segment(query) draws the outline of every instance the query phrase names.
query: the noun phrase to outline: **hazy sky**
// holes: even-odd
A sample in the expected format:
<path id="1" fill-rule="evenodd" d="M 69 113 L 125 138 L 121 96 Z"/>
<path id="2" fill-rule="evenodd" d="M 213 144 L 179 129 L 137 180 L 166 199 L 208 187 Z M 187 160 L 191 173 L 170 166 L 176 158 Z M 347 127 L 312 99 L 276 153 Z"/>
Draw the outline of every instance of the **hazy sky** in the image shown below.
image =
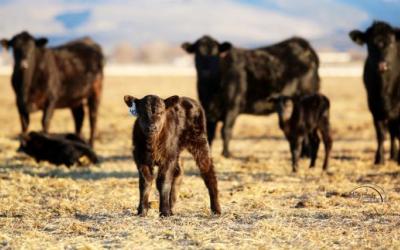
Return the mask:
<path id="1" fill-rule="evenodd" d="M 145 0 L 141 1 L 105 0 L 89 0 L 85 1 L 71 0 L 0 0 L 0 15 L 3 19 L 0 23 L 0 37 L 9 37 L 22 30 L 27 30 L 34 34 L 49 37 L 52 44 L 57 44 L 72 38 L 88 35 L 92 36 L 106 47 L 110 48 L 121 41 L 130 42 L 134 45 L 138 45 L 151 41 L 163 40 L 174 43 L 195 39 L 204 34 L 210 34 L 221 40 L 229 40 L 239 45 L 246 46 L 259 45 L 279 40 L 296 34 L 321 43 L 338 43 L 349 40 L 346 35 L 348 31 L 354 28 L 365 28 L 375 19 L 384 20 L 400 26 L 400 0 L 247 0 Z"/>

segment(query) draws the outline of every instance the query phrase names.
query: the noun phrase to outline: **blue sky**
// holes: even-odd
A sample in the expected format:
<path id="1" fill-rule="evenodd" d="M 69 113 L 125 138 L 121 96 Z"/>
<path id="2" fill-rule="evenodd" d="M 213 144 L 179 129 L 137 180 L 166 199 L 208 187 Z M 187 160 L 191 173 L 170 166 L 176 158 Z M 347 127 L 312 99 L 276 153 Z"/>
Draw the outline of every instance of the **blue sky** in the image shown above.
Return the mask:
<path id="1" fill-rule="evenodd" d="M 295 35 L 306 37 L 315 43 L 317 47 L 328 48 L 345 49 L 352 45 L 347 36 L 347 32 L 354 28 L 364 29 L 375 19 L 385 20 L 400 27 L 400 0 L 243 0 L 148 0 L 144 1 L 106 0 L 89 0 L 85 1 L 71 0 L 0 0 L 0 15 L 2 19 L 0 26 L 0 35 L 9 37 L 22 30 L 27 30 L 36 35 L 49 37 L 51 44 L 57 44 L 70 39 L 87 35 L 92 36 L 108 49 L 121 42 L 128 42 L 135 46 L 155 41 L 164 41 L 177 44 L 186 40 L 193 40 L 206 33 L 214 36 L 220 40 L 228 40 L 238 45 L 248 47 L 262 45 L 277 41 Z"/>

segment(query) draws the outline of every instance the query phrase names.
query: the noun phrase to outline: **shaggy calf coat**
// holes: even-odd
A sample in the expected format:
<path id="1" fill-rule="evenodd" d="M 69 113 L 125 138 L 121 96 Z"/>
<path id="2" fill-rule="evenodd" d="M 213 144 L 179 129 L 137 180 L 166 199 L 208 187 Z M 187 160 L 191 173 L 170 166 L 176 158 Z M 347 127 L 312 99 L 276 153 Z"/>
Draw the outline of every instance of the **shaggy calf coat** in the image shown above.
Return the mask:
<path id="1" fill-rule="evenodd" d="M 325 157 L 323 165 L 323 170 L 327 170 L 329 162 L 329 157 L 332 146 L 332 140 L 330 128 L 329 115 L 330 102 L 327 97 L 321 94 L 316 94 L 300 97 L 299 96 L 291 97 L 283 96 L 271 98 L 275 104 L 276 109 L 279 117 L 279 125 L 289 142 L 292 159 L 292 171 L 296 172 L 301 151 L 302 143 L 305 138 L 309 138 L 309 142 L 311 154 L 311 159 L 310 168 L 314 167 L 318 152 L 320 141 L 320 136 L 321 134 L 325 149 Z"/>
<path id="2" fill-rule="evenodd" d="M 149 208 L 149 196 L 152 183 L 155 177 L 154 167 L 159 166 L 156 183 L 160 196 L 160 216 L 169 216 L 173 214 L 173 208 L 177 198 L 177 190 L 182 178 L 183 170 L 179 164 L 179 155 L 185 148 L 193 155 L 209 193 L 212 213 L 220 214 L 221 210 L 218 199 L 217 181 L 207 139 L 205 119 L 204 113 L 200 105 L 195 101 L 189 98 L 174 96 L 164 99 L 154 95 L 149 95 L 139 99 L 126 95 L 123 99 L 133 114 L 137 115 L 133 130 L 133 146 L 134 144 L 133 156 L 139 172 L 139 181 L 140 199 L 138 209 L 138 215 L 145 216 Z"/>

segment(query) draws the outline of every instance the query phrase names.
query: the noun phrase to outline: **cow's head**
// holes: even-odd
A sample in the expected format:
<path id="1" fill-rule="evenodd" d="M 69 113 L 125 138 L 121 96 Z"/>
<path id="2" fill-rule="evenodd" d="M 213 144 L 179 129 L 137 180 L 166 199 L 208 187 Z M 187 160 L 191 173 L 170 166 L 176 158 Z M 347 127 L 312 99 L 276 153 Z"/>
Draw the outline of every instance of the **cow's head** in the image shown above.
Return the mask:
<path id="1" fill-rule="evenodd" d="M 27 32 L 25 31 L 16 35 L 12 38 L 10 40 L 4 39 L 1 40 L 1 45 L 2 43 L 3 48 L 8 49 L 12 48 L 14 57 L 15 68 L 22 70 L 28 69 L 30 66 L 30 62 L 34 56 L 35 48 L 40 47 L 44 47 L 47 42 L 47 38 L 40 38 L 36 39 Z"/>
<path id="2" fill-rule="evenodd" d="M 195 55 L 195 63 L 199 78 L 208 78 L 213 76 L 218 75 L 219 69 L 219 59 L 221 54 L 231 49 L 232 47 L 231 43 L 227 42 L 220 43 L 211 37 L 206 35 L 205 35 L 193 43 L 186 42 L 182 44 L 182 48 L 187 52 Z"/>
<path id="3" fill-rule="evenodd" d="M 397 56 L 398 51 L 398 43 L 400 40 L 400 30 L 395 28 L 384 22 L 376 21 L 364 32 L 358 30 L 354 30 L 349 33 L 350 38 L 356 43 L 360 45 L 366 44 L 368 48 L 368 57 L 371 63 L 376 64 L 376 68 L 381 74 L 391 69 L 391 65 Z"/>
<path id="4" fill-rule="evenodd" d="M 153 95 L 148 95 L 140 99 L 134 97 L 129 95 L 125 95 L 124 100 L 127 106 L 130 108 L 134 105 L 136 109 L 137 119 L 140 128 L 144 134 L 158 134 L 162 129 L 165 123 L 166 119 L 167 110 L 174 107 L 179 101 L 179 96 L 172 96 L 166 99 L 163 99 L 157 96 Z"/>

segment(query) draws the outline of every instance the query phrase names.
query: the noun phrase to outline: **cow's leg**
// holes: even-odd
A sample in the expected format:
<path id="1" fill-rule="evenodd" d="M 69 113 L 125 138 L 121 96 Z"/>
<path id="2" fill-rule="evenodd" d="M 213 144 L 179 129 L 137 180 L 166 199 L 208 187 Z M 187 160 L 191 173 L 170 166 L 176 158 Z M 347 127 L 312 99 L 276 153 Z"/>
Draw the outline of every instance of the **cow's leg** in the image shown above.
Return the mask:
<path id="1" fill-rule="evenodd" d="M 311 133 L 309 137 L 310 141 L 311 156 L 311 160 L 310 167 L 311 168 L 315 167 L 315 163 L 317 158 L 320 142 L 320 137 L 319 139 L 318 132 L 316 131 L 312 133 Z"/>
<path id="2" fill-rule="evenodd" d="M 44 133 L 48 133 L 50 124 L 50 121 L 54 113 L 55 103 L 55 101 L 49 101 L 45 107 L 43 111 L 42 122 L 42 128 Z"/>
<path id="3" fill-rule="evenodd" d="M 207 136 L 209 145 L 212 145 L 212 143 L 215 137 L 215 133 L 217 124 L 217 121 L 208 121 L 207 119 Z"/>
<path id="4" fill-rule="evenodd" d="M 92 147 L 94 144 L 94 139 L 96 135 L 97 118 L 98 114 L 98 110 L 100 102 L 99 96 L 91 96 L 88 101 L 89 108 L 89 112 L 90 130 L 90 134 L 89 143 Z"/>
<path id="5" fill-rule="evenodd" d="M 399 157 L 396 141 L 397 140 L 399 133 L 399 126 L 398 128 L 399 123 L 396 121 L 390 121 L 389 124 L 390 142 L 391 142 L 390 147 L 390 159 L 396 161 L 398 160 L 398 155 Z"/>
<path id="6" fill-rule="evenodd" d="M 218 197 L 218 188 L 217 179 L 214 170 L 214 166 L 211 158 L 208 144 L 204 141 L 196 142 L 196 146 L 190 147 L 189 151 L 193 156 L 200 171 L 202 177 L 204 181 L 209 193 L 211 210 L 214 214 L 221 214 L 221 210 Z"/>
<path id="7" fill-rule="evenodd" d="M 296 138 L 291 139 L 290 143 L 290 147 L 292 159 L 292 172 L 297 172 L 298 166 L 298 162 L 300 157 L 303 138 L 302 136 L 299 136 Z"/>
<path id="8" fill-rule="evenodd" d="M 384 144 L 386 128 L 385 126 L 385 122 L 381 120 L 374 120 L 374 124 L 376 132 L 377 142 L 377 149 L 375 157 L 375 164 L 383 164 L 384 162 Z"/>
<path id="9" fill-rule="evenodd" d="M 311 156 L 312 158 L 312 151 L 311 138 L 310 138 L 307 136 L 305 136 L 302 144 L 301 158 L 307 158 Z"/>
<path id="10" fill-rule="evenodd" d="M 152 184 L 154 177 L 153 172 L 153 168 L 147 165 L 140 165 L 139 163 L 138 167 L 139 177 L 139 186 L 140 198 L 138 207 L 137 211 L 139 216 L 146 216 L 149 208 L 150 207 L 149 202 L 149 196 L 151 189 Z"/>
<path id="11" fill-rule="evenodd" d="M 24 107 L 23 107 L 19 105 L 18 104 L 18 108 L 20 120 L 21 124 L 22 134 L 26 134 L 28 130 L 30 119 L 29 114 Z"/>
<path id="12" fill-rule="evenodd" d="M 223 153 L 222 153 L 224 157 L 229 158 L 231 155 L 229 149 L 229 145 L 230 139 L 231 141 L 233 127 L 236 119 L 239 114 L 239 107 L 233 107 L 233 109 L 228 111 L 224 120 L 224 123 L 222 128 L 223 148 Z"/>
<path id="13" fill-rule="evenodd" d="M 20 106 L 18 106 L 19 115 L 21 126 L 21 132 L 22 130 L 19 140 L 20 138 L 20 145 L 18 149 L 17 150 L 18 152 L 22 152 L 22 145 L 24 138 L 23 140 L 24 135 L 26 135 L 28 130 L 30 117 L 29 118 L 29 114 L 24 108 L 20 108 Z"/>
<path id="14" fill-rule="evenodd" d="M 179 187 L 182 181 L 183 171 L 184 170 L 180 167 L 179 162 L 176 165 L 173 176 L 173 180 L 171 190 L 170 198 L 170 202 L 171 212 L 173 212 L 174 207 L 177 200 L 178 192 Z"/>
<path id="15" fill-rule="evenodd" d="M 77 136 L 81 137 L 81 132 L 84 119 L 84 108 L 83 104 L 81 105 L 80 105 L 71 109 L 74 120 L 75 128 L 75 132 Z"/>

